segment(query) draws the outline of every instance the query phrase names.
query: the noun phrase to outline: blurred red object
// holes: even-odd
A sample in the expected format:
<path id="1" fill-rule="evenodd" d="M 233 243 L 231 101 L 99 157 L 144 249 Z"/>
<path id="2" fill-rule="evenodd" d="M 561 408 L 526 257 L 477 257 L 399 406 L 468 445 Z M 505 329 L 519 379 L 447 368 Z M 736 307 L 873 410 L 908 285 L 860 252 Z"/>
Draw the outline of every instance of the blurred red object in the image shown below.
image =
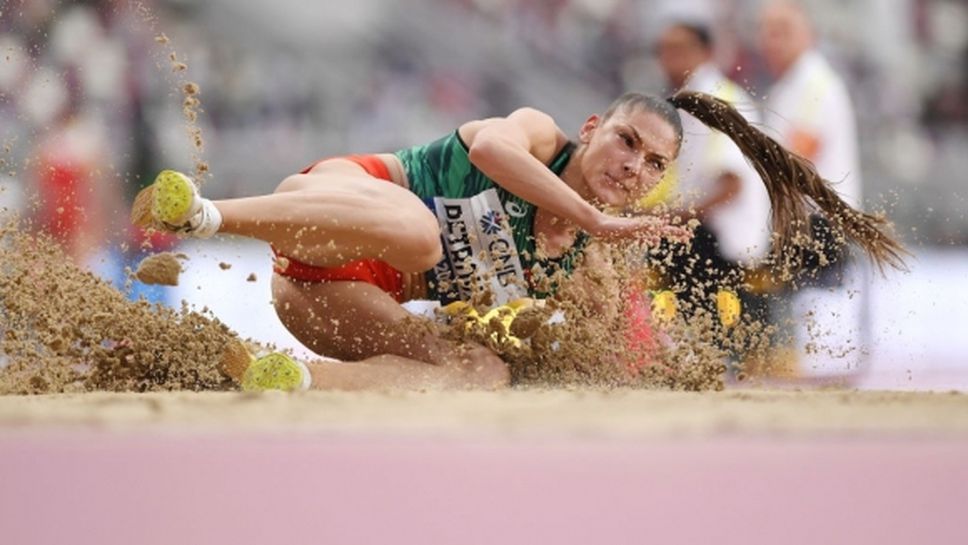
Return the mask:
<path id="1" fill-rule="evenodd" d="M 631 372 L 637 372 L 643 368 L 655 364 L 659 345 L 653 323 L 651 312 L 651 301 L 646 291 L 635 288 L 631 288 L 628 295 L 628 305 L 625 311 L 625 316 L 627 322 L 626 341 L 629 356 L 628 365 Z"/>

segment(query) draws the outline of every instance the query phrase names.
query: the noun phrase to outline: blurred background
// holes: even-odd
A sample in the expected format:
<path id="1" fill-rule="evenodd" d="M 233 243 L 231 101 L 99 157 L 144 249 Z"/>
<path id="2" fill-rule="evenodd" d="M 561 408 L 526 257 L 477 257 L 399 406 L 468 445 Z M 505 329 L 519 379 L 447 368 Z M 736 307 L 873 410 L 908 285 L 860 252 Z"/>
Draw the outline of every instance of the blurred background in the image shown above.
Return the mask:
<path id="1" fill-rule="evenodd" d="M 144 255 L 141 236 L 127 228 L 128 202 L 162 167 L 192 171 L 194 149 L 182 111 L 181 82 L 199 83 L 202 111 L 197 122 L 205 142 L 202 157 L 212 169 L 203 191 L 212 199 L 270 192 L 281 179 L 320 158 L 345 153 L 390 151 L 434 139 L 469 119 L 504 114 L 526 104 L 549 112 L 570 132 L 625 90 L 668 92 L 654 55 L 655 40 L 668 22 L 694 19 L 710 26 L 717 42 L 716 61 L 723 72 L 760 100 L 775 81 L 765 65 L 756 35 L 761 0 L 357 0 L 353 2 L 145 0 L 141 2 L 25 0 L 0 4 L 0 202 L 59 236 L 74 258 L 121 285 L 124 271 Z M 860 387 L 968 388 L 968 222 L 968 2 L 961 0 L 815 0 L 802 2 L 816 27 L 819 48 L 846 82 L 856 114 L 865 206 L 872 210 L 887 210 L 901 237 L 915 254 L 910 273 L 873 277 L 868 287 L 864 374 L 851 380 Z M 268 302 L 269 252 L 264 245 L 236 240 L 177 246 L 190 257 L 180 287 L 167 289 L 134 286 L 134 295 L 175 304 L 182 299 L 208 307 L 241 334 L 299 349 L 274 319 Z M 175 240 L 156 240 L 155 249 L 175 248 Z M 172 51 L 188 70 L 172 70 Z M 172 40 L 167 45 L 155 40 L 161 32 Z M 216 267 L 221 261 L 234 264 L 229 271 Z"/>

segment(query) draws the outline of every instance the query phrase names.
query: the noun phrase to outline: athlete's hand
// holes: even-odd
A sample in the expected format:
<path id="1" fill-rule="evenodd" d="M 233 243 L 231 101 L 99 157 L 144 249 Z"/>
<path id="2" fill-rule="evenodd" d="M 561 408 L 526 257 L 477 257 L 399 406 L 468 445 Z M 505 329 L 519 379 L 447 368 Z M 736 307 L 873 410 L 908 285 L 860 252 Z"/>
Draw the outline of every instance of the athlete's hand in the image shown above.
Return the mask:
<path id="1" fill-rule="evenodd" d="M 656 245 L 663 239 L 679 242 L 685 242 L 691 239 L 694 231 L 689 226 L 672 224 L 670 218 L 652 215 L 647 215 L 628 217 L 611 216 L 603 213 L 593 228 L 589 233 L 594 237 L 607 240 L 612 239 L 633 239 L 642 241 L 650 245 Z"/>

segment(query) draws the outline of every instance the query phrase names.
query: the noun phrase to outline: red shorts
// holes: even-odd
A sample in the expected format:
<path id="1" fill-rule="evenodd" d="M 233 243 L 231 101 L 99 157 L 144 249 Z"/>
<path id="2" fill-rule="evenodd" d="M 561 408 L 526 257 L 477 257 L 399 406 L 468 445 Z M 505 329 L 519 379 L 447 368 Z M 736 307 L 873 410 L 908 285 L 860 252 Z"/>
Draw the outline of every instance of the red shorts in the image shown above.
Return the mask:
<path id="1" fill-rule="evenodd" d="M 320 267 L 304 263 L 280 253 L 273 248 L 273 251 L 278 258 L 273 270 L 278 274 L 297 280 L 307 282 L 322 282 L 351 281 L 364 282 L 377 286 L 400 302 L 404 300 L 403 274 L 383 261 L 375 259 L 356 260 L 337 267 Z M 338 158 L 352 161 L 363 167 L 365 171 L 376 178 L 393 182 L 386 166 L 380 158 L 374 155 L 352 155 Z M 323 161 L 320 161 L 303 170 L 301 174 L 307 174 L 310 170 Z M 286 269 L 282 269 L 279 265 L 287 263 Z"/>

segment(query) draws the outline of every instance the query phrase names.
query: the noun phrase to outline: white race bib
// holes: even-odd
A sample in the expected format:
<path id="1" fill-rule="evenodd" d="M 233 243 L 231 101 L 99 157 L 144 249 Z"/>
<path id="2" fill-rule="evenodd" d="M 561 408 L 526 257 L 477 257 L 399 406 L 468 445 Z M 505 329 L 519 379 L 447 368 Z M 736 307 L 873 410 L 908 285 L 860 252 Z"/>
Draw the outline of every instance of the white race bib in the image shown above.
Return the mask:
<path id="1" fill-rule="evenodd" d="M 439 221 L 444 255 L 434 270 L 437 292 L 447 303 L 456 300 L 469 300 L 475 292 L 490 290 L 495 298 L 495 304 L 503 304 L 515 299 L 527 296 L 527 285 L 507 215 L 495 189 L 491 188 L 471 198 L 454 199 L 439 197 L 433 198 L 433 209 Z"/>

